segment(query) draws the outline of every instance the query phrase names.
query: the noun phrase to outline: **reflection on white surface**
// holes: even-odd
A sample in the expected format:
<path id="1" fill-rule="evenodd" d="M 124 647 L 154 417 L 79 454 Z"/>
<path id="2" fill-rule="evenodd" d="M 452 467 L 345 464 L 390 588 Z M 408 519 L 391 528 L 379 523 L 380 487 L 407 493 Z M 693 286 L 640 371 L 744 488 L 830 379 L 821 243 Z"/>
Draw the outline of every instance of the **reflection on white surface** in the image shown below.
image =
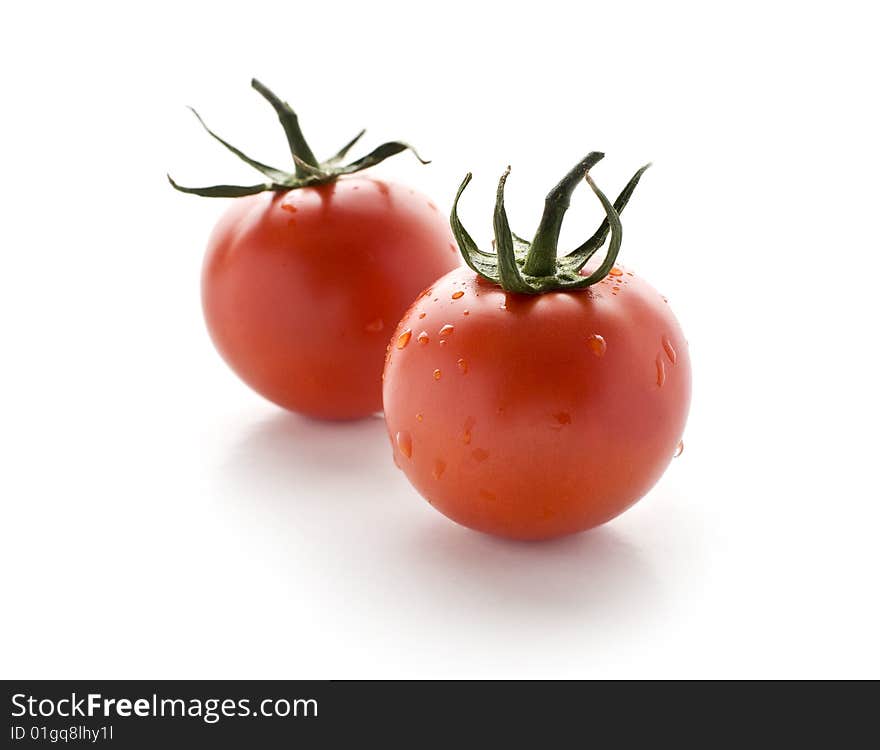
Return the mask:
<path id="1" fill-rule="evenodd" d="M 276 597 L 290 591 L 313 616 L 343 607 L 358 632 L 339 648 L 382 647 L 383 625 L 392 624 L 395 632 L 390 668 L 407 672 L 401 652 L 426 638 L 441 648 L 470 643 L 476 662 L 448 666 L 482 673 L 481 661 L 523 638 L 539 642 L 564 632 L 581 631 L 578 647 L 600 646 L 613 629 L 651 620 L 662 607 L 662 588 L 650 565 L 620 531 L 607 527 L 550 542 L 528 543 L 497 539 L 462 528 L 431 509 L 393 466 L 383 421 L 376 419 L 344 424 L 327 424 L 280 413 L 260 422 L 235 445 L 217 478 L 228 511 L 251 534 L 275 550 L 268 565 Z M 520 657 L 534 669 L 550 668 L 559 657 L 553 646 L 542 659 L 541 649 Z M 310 601 L 301 600 L 303 571 L 315 582 Z M 441 663 L 429 668 L 443 672 Z"/>
<path id="2" fill-rule="evenodd" d="M 609 528 L 601 528 L 582 534 L 548 542 L 526 543 L 496 539 L 452 525 L 421 525 L 405 548 L 413 561 L 413 576 L 436 592 L 442 591 L 445 600 L 473 616 L 491 607 L 491 618 L 512 615 L 525 618 L 570 616 L 583 622 L 633 616 L 656 605 L 659 593 L 658 584 L 636 548 L 625 541 L 621 534 Z"/>

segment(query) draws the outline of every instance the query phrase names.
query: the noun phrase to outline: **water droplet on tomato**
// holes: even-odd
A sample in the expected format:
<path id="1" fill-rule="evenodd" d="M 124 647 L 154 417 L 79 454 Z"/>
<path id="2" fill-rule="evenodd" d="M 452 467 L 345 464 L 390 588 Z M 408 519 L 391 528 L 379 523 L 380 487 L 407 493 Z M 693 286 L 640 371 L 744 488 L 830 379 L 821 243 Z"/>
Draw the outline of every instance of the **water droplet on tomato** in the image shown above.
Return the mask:
<path id="1" fill-rule="evenodd" d="M 384 323 L 381 318 L 377 318 L 369 323 L 365 326 L 365 330 L 369 332 L 377 332 L 381 331 L 384 327 Z"/>
<path id="2" fill-rule="evenodd" d="M 471 441 L 472 437 L 472 430 L 475 424 L 475 419 L 472 417 L 468 417 L 465 421 L 462 434 L 462 441 L 465 445 L 469 445 Z"/>
<path id="3" fill-rule="evenodd" d="M 445 471 L 446 467 L 446 462 L 440 459 L 437 459 L 434 464 L 432 473 L 435 480 L 439 480 L 442 476 Z"/>
<path id="4" fill-rule="evenodd" d="M 429 337 L 426 331 L 423 331 L 418 334 L 417 339 L 418 343 L 424 345 L 429 342 Z"/>
<path id="5" fill-rule="evenodd" d="M 619 292 L 621 288 L 620 286 L 615 286 L 613 287 L 612 288 L 612 292 L 615 293 Z"/>
<path id="6" fill-rule="evenodd" d="M 398 349 L 404 349 L 407 345 L 411 339 L 412 333 L 411 329 L 407 329 L 400 334 L 397 341 L 396 345 Z"/>
<path id="7" fill-rule="evenodd" d="M 464 296 L 464 292 L 460 290 L 455 292 L 451 295 L 452 299 L 459 299 Z"/>
<path id="8" fill-rule="evenodd" d="M 447 336 L 451 334 L 454 330 L 454 326 L 450 324 L 447 324 L 441 327 L 439 331 L 439 335 L 443 336 Z"/>
<path id="9" fill-rule="evenodd" d="M 426 313 L 423 312 L 419 314 L 418 318 L 421 319 L 425 318 L 426 314 Z"/>
<path id="10" fill-rule="evenodd" d="M 282 203 L 281 206 L 282 209 L 290 213 L 295 213 L 299 210 L 297 207 L 291 204 L 286 203 Z"/>
<path id="11" fill-rule="evenodd" d="M 679 457 L 683 452 L 684 448 L 684 445 L 683 440 L 680 440 L 676 447 L 676 449 L 673 456 L 675 458 Z"/>
<path id="12" fill-rule="evenodd" d="M 623 275 L 623 271 L 619 268 L 617 267 L 613 267 L 609 273 L 610 276 L 614 277 L 618 277 L 622 275 Z"/>
<path id="13" fill-rule="evenodd" d="M 396 442 L 399 449 L 407 458 L 411 458 L 413 449 L 411 434 L 407 431 L 399 431 L 396 435 Z"/>
<path id="14" fill-rule="evenodd" d="M 416 415 L 416 419 L 418 422 L 422 422 L 424 418 L 423 415 L 424 414 L 418 413 Z"/>
<path id="15" fill-rule="evenodd" d="M 662 340 L 662 344 L 665 351 L 670 361 L 673 365 L 676 363 L 677 355 L 671 341 L 668 336 L 664 336 Z"/>
<path id="16" fill-rule="evenodd" d="M 466 361 L 462 358 L 457 361 L 457 363 L 460 371 L 465 375 L 468 371 L 468 365 Z"/>
<path id="17" fill-rule="evenodd" d="M 481 448 L 477 448 L 472 451 L 472 456 L 476 461 L 481 462 L 487 459 L 490 455 L 488 451 Z"/>
<path id="18" fill-rule="evenodd" d="M 441 377 L 441 370 L 436 368 L 433 372 L 433 376 L 435 380 L 439 380 Z"/>
<path id="19" fill-rule="evenodd" d="M 463 311 L 463 315 L 468 316 L 470 313 L 470 311 L 466 309 Z"/>
<path id="20" fill-rule="evenodd" d="M 595 356 L 600 357 L 604 356 L 607 349 L 607 345 L 603 337 L 598 334 L 592 334 L 587 339 L 587 344 Z"/>
<path id="21" fill-rule="evenodd" d="M 663 361 L 658 354 L 656 361 L 656 382 L 658 387 L 662 387 L 665 383 L 666 375 L 665 366 Z"/>

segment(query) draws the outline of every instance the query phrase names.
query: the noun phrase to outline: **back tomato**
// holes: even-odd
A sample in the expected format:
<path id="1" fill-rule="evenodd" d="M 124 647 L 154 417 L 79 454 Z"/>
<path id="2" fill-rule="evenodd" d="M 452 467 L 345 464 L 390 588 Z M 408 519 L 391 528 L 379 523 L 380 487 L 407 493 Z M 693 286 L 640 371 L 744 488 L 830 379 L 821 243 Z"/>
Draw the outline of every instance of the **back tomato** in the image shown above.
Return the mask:
<path id="1" fill-rule="evenodd" d="M 209 241 L 202 277 L 202 306 L 210 335 L 223 358 L 249 386 L 279 406 L 311 416 L 329 419 L 353 419 L 381 410 L 381 370 L 388 338 L 398 320 L 419 290 L 458 265 L 458 251 L 446 220 L 427 198 L 407 188 L 358 175 L 321 185 L 282 192 L 266 192 L 236 199 L 217 225 Z"/>
<path id="2" fill-rule="evenodd" d="M 617 266 L 607 278 L 585 290 L 534 295 L 513 294 L 461 267 L 436 282 L 407 312 L 394 335 L 384 374 L 384 409 L 396 461 L 415 487 L 437 509 L 458 523 L 483 532 L 518 539 L 547 539 L 588 529 L 614 518 L 642 497 L 657 481 L 675 453 L 685 426 L 690 399 L 691 377 L 687 343 L 665 299 L 637 276 Z"/>

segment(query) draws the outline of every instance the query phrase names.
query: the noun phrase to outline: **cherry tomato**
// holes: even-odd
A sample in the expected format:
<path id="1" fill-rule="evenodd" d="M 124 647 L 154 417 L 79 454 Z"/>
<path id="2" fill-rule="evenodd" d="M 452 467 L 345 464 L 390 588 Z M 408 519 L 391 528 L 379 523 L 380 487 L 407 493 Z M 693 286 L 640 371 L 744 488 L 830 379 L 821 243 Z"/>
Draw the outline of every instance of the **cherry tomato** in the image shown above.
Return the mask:
<path id="1" fill-rule="evenodd" d="M 546 539 L 588 529 L 614 518 L 643 496 L 656 483 L 677 450 L 685 425 L 692 388 L 687 342 L 667 302 L 646 282 L 623 266 L 609 265 L 608 275 L 583 288 L 566 289 L 566 274 L 531 279 L 537 285 L 557 283 L 559 287 L 542 293 L 515 293 L 465 267 L 451 271 L 425 291 L 410 308 L 396 329 L 384 372 L 384 409 L 395 461 L 415 487 L 437 510 L 459 523 L 482 532 L 517 539 Z M 472 259 L 490 277 L 485 257 Z M 519 266 L 525 265 L 524 240 L 516 259 Z M 462 245 L 473 240 L 458 233 Z M 583 270 L 573 278 L 586 280 Z"/>
<path id="2" fill-rule="evenodd" d="M 280 193 L 265 193 L 237 199 L 218 223 L 209 241 L 202 277 L 203 308 L 210 335 L 227 364 L 253 389 L 282 407 L 315 417 L 335 419 L 358 418 L 381 410 L 381 373 L 387 340 L 404 310 L 424 286 L 458 265 L 456 248 L 446 220 L 427 198 L 409 189 L 370 178 L 347 177 L 328 184 Z"/>
<path id="3" fill-rule="evenodd" d="M 621 267 L 622 276 L 606 278 L 590 291 L 531 296 L 509 293 L 463 268 L 448 273 L 412 306 L 397 328 L 385 372 L 384 408 L 397 462 L 414 486 L 441 512 L 465 526 L 498 535 L 524 539 L 548 538 L 590 528 L 616 517 L 651 488 L 670 462 L 684 429 L 691 387 L 687 345 L 678 323 L 661 296 L 644 281 Z"/>
<path id="4" fill-rule="evenodd" d="M 384 143 L 359 159 L 343 165 L 349 150 L 362 137 L 363 130 L 328 160 L 318 161 L 304 137 L 294 110 L 260 82 L 253 79 L 251 86 L 273 106 L 287 138 L 295 170 L 289 173 L 250 158 L 201 123 L 214 139 L 263 175 L 264 181 L 253 185 L 220 185 L 198 188 L 182 187 L 169 178 L 176 190 L 207 197 L 237 198 L 211 234 L 201 279 L 203 307 L 210 335 L 227 364 L 253 389 L 282 407 L 317 418 L 348 419 L 366 416 L 381 409 L 381 369 L 389 333 L 415 294 L 423 287 L 459 264 L 451 230 L 433 203 L 413 190 L 357 174 L 412 146 L 399 141 Z"/>

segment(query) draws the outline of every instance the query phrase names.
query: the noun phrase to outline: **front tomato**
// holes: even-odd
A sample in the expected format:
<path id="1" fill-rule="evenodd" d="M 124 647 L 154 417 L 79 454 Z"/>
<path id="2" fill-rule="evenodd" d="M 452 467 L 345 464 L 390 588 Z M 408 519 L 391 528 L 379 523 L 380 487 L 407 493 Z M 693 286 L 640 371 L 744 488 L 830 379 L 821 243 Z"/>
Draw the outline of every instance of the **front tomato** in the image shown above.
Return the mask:
<path id="1" fill-rule="evenodd" d="M 416 488 L 437 509 L 458 523 L 487 533 L 519 539 L 545 539 L 585 530 L 612 519 L 645 494 L 657 481 L 675 453 L 685 426 L 690 397 L 691 379 L 687 343 L 665 300 L 637 275 L 611 262 L 587 284 L 579 267 L 571 274 L 532 276 L 522 273 L 508 285 L 531 284 L 545 288 L 545 293 L 509 292 L 494 279 L 485 254 L 465 256 L 481 273 L 460 267 L 440 279 L 410 307 L 393 337 L 384 374 L 384 409 L 395 460 Z M 503 201 L 496 213 L 496 243 L 513 251 L 510 256 L 520 270 L 527 264 L 527 243 L 518 237 L 506 243 Z M 618 212 L 605 201 L 612 224 L 612 251 L 615 257 L 620 238 Z M 453 214 L 453 223 L 466 254 L 472 242 Z"/>
<path id="2" fill-rule="evenodd" d="M 628 271 L 599 283 L 588 291 L 531 296 L 510 293 L 477 279 L 468 268 L 449 272 L 412 306 L 398 327 L 384 375 L 384 407 L 396 461 L 416 488 L 441 512 L 461 524 L 490 534 L 526 539 L 554 537 L 590 528 L 617 516 L 651 488 L 671 460 L 684 428 L 690 395 L 690 369 L 686 342 L 672 313 L 656 291 Z"/>

